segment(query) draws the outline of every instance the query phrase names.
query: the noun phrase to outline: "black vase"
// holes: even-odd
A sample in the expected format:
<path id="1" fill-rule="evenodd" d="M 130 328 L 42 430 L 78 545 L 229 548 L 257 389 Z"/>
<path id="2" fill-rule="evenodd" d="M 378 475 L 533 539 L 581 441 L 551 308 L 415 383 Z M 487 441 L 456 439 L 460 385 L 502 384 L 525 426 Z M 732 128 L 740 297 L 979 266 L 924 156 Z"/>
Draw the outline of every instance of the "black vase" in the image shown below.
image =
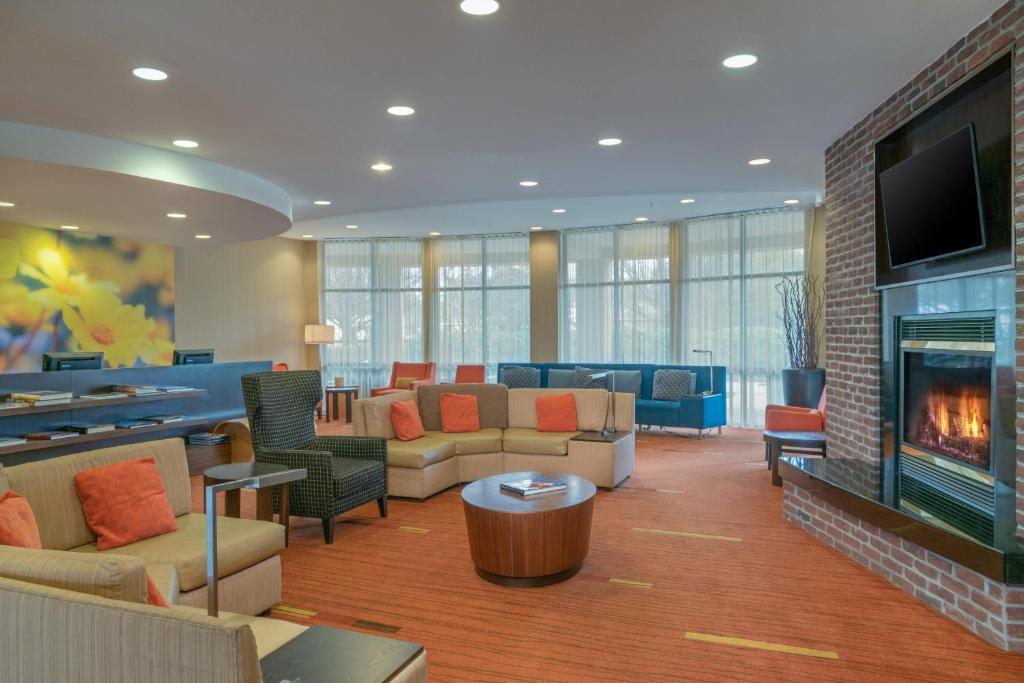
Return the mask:
<path id="1" fill-rule="evenodd" d="M 820 398 L 825 386 L 825 370 L 821 368 L 787 368 L 782 370 L 783 389 L 784 405 L 808 408 L 817 408 Z"/>

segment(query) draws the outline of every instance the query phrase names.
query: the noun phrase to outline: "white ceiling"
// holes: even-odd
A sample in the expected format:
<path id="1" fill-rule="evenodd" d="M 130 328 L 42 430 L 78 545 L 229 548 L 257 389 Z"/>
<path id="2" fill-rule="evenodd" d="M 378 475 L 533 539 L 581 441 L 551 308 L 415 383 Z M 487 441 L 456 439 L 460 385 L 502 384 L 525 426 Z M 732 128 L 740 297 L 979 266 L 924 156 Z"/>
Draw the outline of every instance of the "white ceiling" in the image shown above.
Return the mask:
<path id="1" fill-rule="evenodd" d="M 823 151 L 828 144 L 1003 3 L 997 0 L 503 0 L 500 12 L 487 18 L 465 15 L 454 0 L 52 0 L 0 0 L 0 119 L 80 132 L 176 151 L 170 140 L 185 137 L 201 142 L 194 155 L 259 177 L 291 194 L 295 223 L 288 235 L 345 236 L 501 231 L 628 222 L 641 215 L 655 220 L 774 205 L 789 197 L 813 202 L 823 187 Z M 280 216 L 270 212 L 256 230 L 244 213 L 216 217 L 232 240 L 280 230 Z M 736 52 L 754 52 L 762 61 L 745 71 L 726 70 L 720 60 Z M 146 65 L 167 70 L 169 80 L 152 84 L 131 77 L 131 68 Z M 403 120 L 384 113 L 390 104 L 410 104 L 418 114 Z M 396 166 L 389 174 L 374 173 L 368 165 L 383 158 Z M 622 147 L 598 148 L 597 138 L 623 137 Z M 761 155 L 774 159 L 769 166 L 749 167 L 745 161 Z M 524 177 L 542 182 L 532 190 L 517 186 Z M 319 197 L 333 200 L 330 208 L 311 205 Z M 677 200 L 688 195 L 699 201 L 685 208 Z M 571 210 L 560 218 L 549 211 L 558 206 Z"/>

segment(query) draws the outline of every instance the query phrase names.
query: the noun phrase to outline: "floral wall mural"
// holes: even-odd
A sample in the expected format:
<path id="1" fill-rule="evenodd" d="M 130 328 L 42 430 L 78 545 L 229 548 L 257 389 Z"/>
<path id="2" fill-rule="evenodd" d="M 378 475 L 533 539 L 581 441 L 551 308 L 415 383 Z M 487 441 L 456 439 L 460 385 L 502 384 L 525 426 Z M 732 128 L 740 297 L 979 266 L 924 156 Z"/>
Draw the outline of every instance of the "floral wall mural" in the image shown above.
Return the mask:
<path id="1" fill-rule="evenodd" d="M 42 353 L 57 351 L 103 351 L 107 367 L 170 364 L 174 345 L 174 247 L 122 239 L 74 234 L 30 227 L 0 224 L 0 372 L 28 372 L 40 370 Z"/>

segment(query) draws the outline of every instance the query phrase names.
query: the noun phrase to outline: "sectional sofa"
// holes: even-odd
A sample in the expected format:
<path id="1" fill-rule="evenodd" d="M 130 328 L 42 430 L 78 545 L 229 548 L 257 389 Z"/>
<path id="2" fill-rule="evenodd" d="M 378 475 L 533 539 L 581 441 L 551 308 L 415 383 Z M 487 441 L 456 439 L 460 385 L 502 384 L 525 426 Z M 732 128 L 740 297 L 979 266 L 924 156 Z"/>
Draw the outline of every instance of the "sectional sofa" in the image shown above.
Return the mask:
<path id="1" fill-rule="evenodd" d="M 635 419 L 638 425 L 696 429 L 699 437 L 707 430 L 724 426 L 727 421 L 725 394 L 727 375 L 725 366 L 662 365 L 650 364 L 566 363 L 499 363 L 498 368 L 499 381 L 504 367 L 531 367 L 539 370 L 539 386 L 549 388 L 573 387 L 573 370 L 578 366 L 599 370 L 611 370 L 614 374 L 614 391 L 635 394 Z M 691 393 L 678 401 L 653 400 L 654 373 L 660 369 L 687 370 L 696 376 L 696 386 L 691 389 Z M 714 394 L 704 393 L 712 390 L 712 379 Z"/>
<path id="2" fill-rule="evenodd" d="M 611 394 L 603 389 L 510 389 L 500 384 L 421 385 L 416 390 L 354 401 L 353 407 L 353 428 L 356 435 L 388 438 L 388 461 L 389 495 L 422 499 L 457 484 L 504 472 L 537 471 L 548 474 L 575 474 L 589 479 L 600 487 L 613 488 L 631 474 L 635 459 L 633 400 L 630 394 L 615 393 L 616 430 L 621 433 L 613 443 L 575 440 L 582 432 L 594 432 L 611 425 Z M 446 433 L 441 429 L 440 400 L 443 393 L 471 394 L 478 398 L 481 430 L 469 433 Z M 574 393 L 577 412 L 577 430 L 570 432 L 541 432 L 537 430 L 536 397 L 567 393 Z M 390 420 L 390 402 L 405 399 L 416 401 L 426 434 L 421 438 L 404 442 L 397 439 Z"/>

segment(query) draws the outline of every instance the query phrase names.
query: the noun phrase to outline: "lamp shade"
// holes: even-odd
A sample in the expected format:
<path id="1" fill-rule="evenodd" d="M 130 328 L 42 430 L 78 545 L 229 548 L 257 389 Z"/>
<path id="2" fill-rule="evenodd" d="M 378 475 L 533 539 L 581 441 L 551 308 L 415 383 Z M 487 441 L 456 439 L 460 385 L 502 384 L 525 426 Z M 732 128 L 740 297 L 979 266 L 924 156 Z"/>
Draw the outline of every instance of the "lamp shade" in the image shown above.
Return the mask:
<path id="1" fill-rule="evenodd" d="M 305 325 L 304 330 L 305 344 L 322 344 L 333 343 L 335 340 L 335 328 L 330 325 L 325 325 L 316 324 L 312 325 Z"/>

